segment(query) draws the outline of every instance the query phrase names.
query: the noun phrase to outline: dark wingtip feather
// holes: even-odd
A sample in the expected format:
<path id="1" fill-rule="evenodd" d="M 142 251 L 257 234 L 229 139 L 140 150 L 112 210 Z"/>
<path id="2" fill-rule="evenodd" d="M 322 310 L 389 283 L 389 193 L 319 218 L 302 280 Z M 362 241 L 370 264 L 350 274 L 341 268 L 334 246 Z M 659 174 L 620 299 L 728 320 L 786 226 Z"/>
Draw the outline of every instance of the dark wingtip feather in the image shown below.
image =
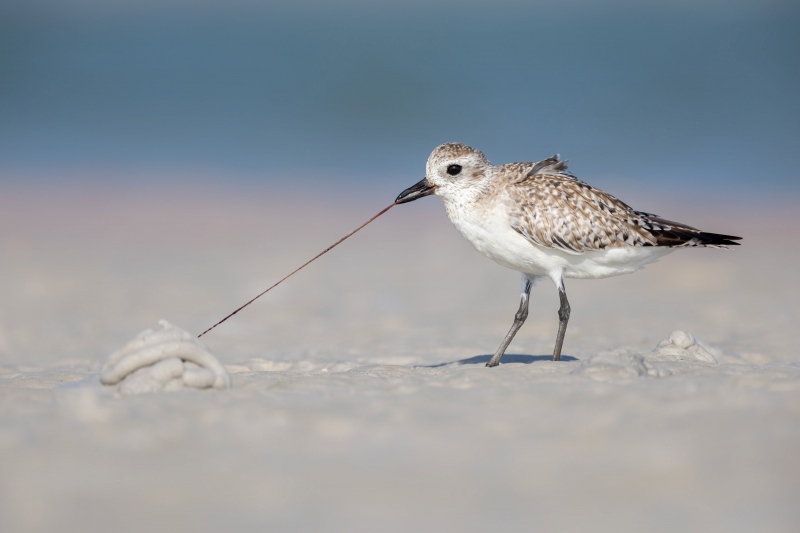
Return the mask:
<path id="1" fill-rule="evenodd" d="M 703 245 L 710 246 L 724 246 L 741 245 L 735 240 L 741 240 L 741 237 L 711 233 L 701 232 L 695 237 L 701 241 Z"/>
<path id="2" fill-rule="evenodd" d="M 646 227 L 656 240 L 656 245 L 670 247 L 686 246 L 711 247 L 723 247 L 740 245 L 737 241 L 742 237 L 705 232 L 693 227 L 659 217 L 638 212 L 643 218 Z"/>
<path id="3" fill-rule="evenodd" d="M 673 227 L 654 232 L 658 246 L 706 246 L 715 247 L 736 246 L 741 244 L 737 241 L 742 239 L 741 237 L 696 231 Z"/>

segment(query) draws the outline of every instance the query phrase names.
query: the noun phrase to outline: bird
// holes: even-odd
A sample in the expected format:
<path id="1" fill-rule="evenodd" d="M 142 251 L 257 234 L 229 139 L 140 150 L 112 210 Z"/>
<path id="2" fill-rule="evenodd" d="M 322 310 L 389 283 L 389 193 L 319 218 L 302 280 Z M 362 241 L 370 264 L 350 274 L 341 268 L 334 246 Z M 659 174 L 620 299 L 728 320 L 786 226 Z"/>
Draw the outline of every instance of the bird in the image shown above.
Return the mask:
<path id="1" fill-rule="evenodd" d="M 481 151 L 460 143 L 445 143 L 434 149 L 427 161 L 425 178 L 400 193 L 394 204 L 403 204 L 431 195 L 438 196 L 443 202 L 447 215 L 456 228 L 476 250 L 496 263 L 522 273 L 522 289 L 519 306 L 510 329 L 486 366 L 497 366 L 510 343 L 527 318 L 531 288 L 539 279 L 548 278 L 555 284 L 561 302 L 558 311 L 559 324 L 552 356 L 553 362 L 560 359 L 571 310 L 564 283 L 564 278 L 597 279 L 635 272 L 678 248 L 697 247 L 725 248 L 740 244 L 741 237 L 705 232 L 688 225 L 667 220 L 654 214 L 635 210 L 612 195 L 581 181 L 568 171 L 568 163 L 556 155 L 540 161 L 493 165 Z"/>

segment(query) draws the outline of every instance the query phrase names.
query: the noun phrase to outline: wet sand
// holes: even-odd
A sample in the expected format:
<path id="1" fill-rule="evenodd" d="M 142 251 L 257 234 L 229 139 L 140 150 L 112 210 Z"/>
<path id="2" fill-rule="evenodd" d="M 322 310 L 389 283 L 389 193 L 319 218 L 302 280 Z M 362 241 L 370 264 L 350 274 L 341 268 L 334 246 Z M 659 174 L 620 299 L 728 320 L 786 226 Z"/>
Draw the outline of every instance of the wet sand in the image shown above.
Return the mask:
<path id="1" fill-rule="evenodd" d="M 770 213 L 765 207 L 639 204 L 634 205 L 708 230 L 743 235 L 745 245 L 731 250 L 679 250 L 637 274 L 602 280 L 566 282 L 573 312 L 561 362 L 548 361 L 557 326 L 557 294 L 546 281 L 533 289 L 530 316 L 498 369 L 483 367 L 513 320 L 519 292 L 519 276 L 482 258 L 453 229 L 435 198 L 397 207 L 307 269 L 202 339 L 232 375 L 232 389 L 123 396 L 100 384 L 98 374 L 108 356 L 160 318 L 199 333 L 389 203 L 394 195 L 349 198 L 320 194 L 326 201 L 303 202 L 308 191 L 264 187 L 250 190 L 68 188 L 19 186 L 0 197 L 0 272 L 0 528 L 4 531 L 309 531 L 486 531 L 793 531 L 800 519 L 800 361 L 796 330 L 800 317 L 800 286 L 793 280 L 800 253 L 786 246 L 800 218 L 786 208 Z M 716 362 L 653 355 L 653 350 L 676 329 L 692 334 Z"/>

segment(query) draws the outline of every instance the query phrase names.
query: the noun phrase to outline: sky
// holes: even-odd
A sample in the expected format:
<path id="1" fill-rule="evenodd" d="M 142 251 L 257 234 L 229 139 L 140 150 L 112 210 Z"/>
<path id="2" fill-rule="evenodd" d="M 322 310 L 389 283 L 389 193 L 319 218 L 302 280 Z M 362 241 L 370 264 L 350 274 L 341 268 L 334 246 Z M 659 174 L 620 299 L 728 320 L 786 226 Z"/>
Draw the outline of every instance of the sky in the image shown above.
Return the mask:
<path id="1" fill-rule="evenodd" d="M 580 177 L 633 183 L 668 182 L 705 193 L 728 187 L 746 195 L 766 188 L 779 195 L 797 195 L 800 142 L 800 6 L 782 1 L 687 2 L 482 2 L 251 2 L 6 0 L 0 4 L 0 185 L 26 179 L 66 181 L 100 173 L 110 181 L 199 171 L 234 181 L 296 179 L 324 180 L 327 175 L 367 183 L 405 178 L 410 183 L 422 176 L 426 157 L 437 144 L 459 140 L 482 150 L 495 163 L 541 159 L 559 152 Z"/>

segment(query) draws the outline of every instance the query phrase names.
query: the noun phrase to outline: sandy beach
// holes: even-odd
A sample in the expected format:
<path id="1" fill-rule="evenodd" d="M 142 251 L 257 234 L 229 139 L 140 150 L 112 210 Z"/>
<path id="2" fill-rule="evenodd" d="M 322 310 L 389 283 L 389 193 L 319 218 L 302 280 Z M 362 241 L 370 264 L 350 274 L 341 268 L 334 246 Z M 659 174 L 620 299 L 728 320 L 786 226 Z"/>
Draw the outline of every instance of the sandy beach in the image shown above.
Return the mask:
<path id="1" fill-rule="evenodd" d="M 232 388 L 127 396 L 99 383 L 99 371 L 110 354 L 162 318 L 197 334 L 387 205 L 412 180 L 355 198 L 323 189 L 244 186 L 235 190 L 196 187 L 12 186 L 0 198 L 0 295 L 0 531 L 621 531 L 790 532 L 800 523 L 800 357 L 795 333 L 800 319 L 800 288 L 795 279 L 798 248 L 787 247 L 800 219 L 790 208 L 658 197 L 620 196 L 638 207 L 712 231 L 744 236 L 743 246 L 730 250 L 679 250 L 639 273 L 605 280 L 566 281 L 573 312 L 561 362 L 549 361 L 557 325 L 558 294 L 549 282 L 533 289 L 530 316 L 498 368 L 484 367 L 510 325 L 518 302 L 519 276 L 479 256 L 453 228 L 436 198 L 397 207 L 310 267 L 202 339 L 231 375 Z M 674 330 L 691 334 L 714 362 L 653 352 Z"/>

